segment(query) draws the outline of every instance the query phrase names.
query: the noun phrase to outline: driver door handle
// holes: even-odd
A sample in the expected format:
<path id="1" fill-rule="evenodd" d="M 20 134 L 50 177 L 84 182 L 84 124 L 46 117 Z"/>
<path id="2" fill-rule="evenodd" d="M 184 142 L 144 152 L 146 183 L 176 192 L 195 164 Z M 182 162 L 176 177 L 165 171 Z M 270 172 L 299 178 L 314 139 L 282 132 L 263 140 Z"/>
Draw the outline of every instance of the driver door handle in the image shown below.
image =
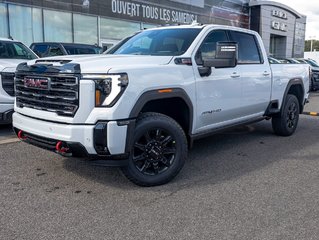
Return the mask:
<path id="1" fill-rule="evenodd" d="M 234 72 L 231 74 L 231 78 L 239 78 L 240 76 L 241 75 L 236 72 Z"/>
<path id="2" fill-rule="evenodd" d="M 265 71 L 264 70 L 263 76 L 269 76 L 271 74 L 269 72 Z"/>

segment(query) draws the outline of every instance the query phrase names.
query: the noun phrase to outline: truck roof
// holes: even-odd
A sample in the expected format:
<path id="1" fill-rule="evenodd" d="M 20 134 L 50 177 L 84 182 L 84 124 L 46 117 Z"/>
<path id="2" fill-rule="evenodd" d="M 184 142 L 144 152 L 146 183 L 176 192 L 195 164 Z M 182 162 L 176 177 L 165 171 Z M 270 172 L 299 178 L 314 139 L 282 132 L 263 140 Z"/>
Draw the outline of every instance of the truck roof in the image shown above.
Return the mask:
<path id="1" fill-rule="evenodd" d="M 60 44 L 66 46 L 77 46 L 82 47 L 80 46 L 87 47 L 87 46 L 94 47 L 99 47 L 98 45 L 92 44 L 78 43 L 74 43 L 58 42 L 35 42 L 30 45 L 33 45 L 49 44 Z"/>
<path id="2" fill-rule="evenodd" d="M 1 38 L 0 36 L 0 41 L 14 42 L 19 42 L 19 41 L 7 38 Z"/>
<path id="3" fill-rule="evenodd" d="M 225 25 L 213 24 L 206 24 L 192 23 L 194 24 L 184 25 L 177 25 L 171 26 L 173 25 L 168 26 L 164 26 L 146 29 L 143 31 L 152 30 L 171 29 L 186 29 L 184 28 L 191 29 L 202 29 L 208 27 L 213 27 L 225 29 L 237 31 L 239 31 L 256 34 L 258 32 L 249 29 L 237 27 Z"/>

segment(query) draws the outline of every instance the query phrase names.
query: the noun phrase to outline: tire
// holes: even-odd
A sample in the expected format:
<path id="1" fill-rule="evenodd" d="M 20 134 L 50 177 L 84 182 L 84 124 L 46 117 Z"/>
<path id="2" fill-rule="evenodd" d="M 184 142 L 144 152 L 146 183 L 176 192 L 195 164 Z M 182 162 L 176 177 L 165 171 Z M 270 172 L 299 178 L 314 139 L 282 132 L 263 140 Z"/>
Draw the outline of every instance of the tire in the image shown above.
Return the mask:
<path id="1" fill-rule="evenodd" d="M 176 121 L 165 115 L 157 113 L 143 113 L 137 120 L 136 126 L 134 132 L 133 140 L 131 146 L 131 151 L 129 161 L 127 166 L 121 169 L 125 176 L 134 183 L 140 186 L 155 186 L 167 183 L 173 179 L 180 171 L 184 165 L 188 150 L 187 140 L 184 131 Z"/>
<path id="2" fill-rule="evenodd" d="M 314 80 L 315 82 L 314 78 L 311 78 L 310 83 L 310 90 L 312 91 L 316 91 L 316 87 L 314 85 Z"/>
<path id="3" fill-rule="evenodd" d="M 272 119 L 272 127 L 275 133 L 276 134 L 280 136 L 288 136 L 292 135 L 295 131 L 297 127 L 299 119 L 299 114 L 300 110 L 299 106 L 299 102 L 296 96 L 294 95 L 288 94 L 286 98 L 285 104 L 283 107 L 281 112 L 279 116 L 274 116 Z"/>

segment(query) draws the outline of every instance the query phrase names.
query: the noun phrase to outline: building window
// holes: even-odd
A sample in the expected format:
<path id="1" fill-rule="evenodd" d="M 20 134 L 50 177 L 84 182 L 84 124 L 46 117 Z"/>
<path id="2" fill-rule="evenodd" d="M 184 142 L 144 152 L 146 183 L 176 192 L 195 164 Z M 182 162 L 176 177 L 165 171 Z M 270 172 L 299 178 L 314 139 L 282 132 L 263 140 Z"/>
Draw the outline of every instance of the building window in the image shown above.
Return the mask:
<path id="1" fill-rule="evenodd" d="M 45 41 L 62 42 L 73 42 L 72 31 L 72 17 L 71 13 L 62 12 L 60 11 L 45 10 L 43 11 L 44 17 L 44 33 Z"/>
<path id="2" fill-rule="evenodd" d="M 101 38 L 104 39 L 109 39 L 118 40 L 122 39 L 127 36 L 131 35 L 140 30 L 140 23 L 131 22 L 125 21 L 108 19 L 104 18 L 101 18 L 100 25 L 100 30 Z"/>
<path id="3" fill-rule="evenodd" d="M 24 43 L 27 45 L 29 45 L 34 42 L 39 42 L 43 41 L 43 37 L 42 14 L 42 10 L 37 8 L 33 8 L 14 5 L 9 4 L 9 13 L 10 33 L 11 37 Z"/>
<path id="4" fill-rule="evenodd" d="M 0 4 L 0 36 L 3 37 L 7 38 L 8 36 L 8 30 L 7 13 L 7 8 L 6 4 Z"/>
<path id="5" fill-rule="evenodd" d="M 26 7 L 15 5 L 13 5 L 9 4 L 9 20 L 10 34 L 14 39 L 22 42 L 28 45 L 29 45 L 33 42 L 32 27 L 31 7 Z"/>
<path id="6" fill-rule="evenodd" d="M 37 8 L 32 8 L 32 19 L 33 37 L 33 42 L 43 42 L 43 27 L 42 14 L 42 10 Z"/>
<path id="7" fill-rule="evenodd" d="M 74 14 L 73 16 L 74 26 L 74 42 L 78 43 L 97 44 L 98 44 L 97 17 L 87 16 L 78 14 Z"/>

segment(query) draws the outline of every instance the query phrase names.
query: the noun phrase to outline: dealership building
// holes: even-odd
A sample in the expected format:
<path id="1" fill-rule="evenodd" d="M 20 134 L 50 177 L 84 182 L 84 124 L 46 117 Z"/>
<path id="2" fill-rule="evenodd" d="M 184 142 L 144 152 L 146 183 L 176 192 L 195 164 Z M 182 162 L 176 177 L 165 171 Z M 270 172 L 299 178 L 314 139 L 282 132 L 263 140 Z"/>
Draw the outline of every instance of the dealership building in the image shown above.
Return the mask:
<path id="1" fill-rule="evenodd" d="M 268 54 L 275 57 L 303 57 L 305 36 L 306 17 L 289 7 L 274 1 L 242 0 L 152 0 L 146 1 L 140 0 L 12 0 L 0 1 L 0 37 L 11 37 L 29 45 L 33 42 L 70 42 L 96 44 L 106 47 L 110 47 L 121 39 L 142 29 L 166 25 L 187 24 L 195 21 L 199 23 L 210 23 L 236 26 L 254 30 L 260 33 L 264 42 Z"/>

